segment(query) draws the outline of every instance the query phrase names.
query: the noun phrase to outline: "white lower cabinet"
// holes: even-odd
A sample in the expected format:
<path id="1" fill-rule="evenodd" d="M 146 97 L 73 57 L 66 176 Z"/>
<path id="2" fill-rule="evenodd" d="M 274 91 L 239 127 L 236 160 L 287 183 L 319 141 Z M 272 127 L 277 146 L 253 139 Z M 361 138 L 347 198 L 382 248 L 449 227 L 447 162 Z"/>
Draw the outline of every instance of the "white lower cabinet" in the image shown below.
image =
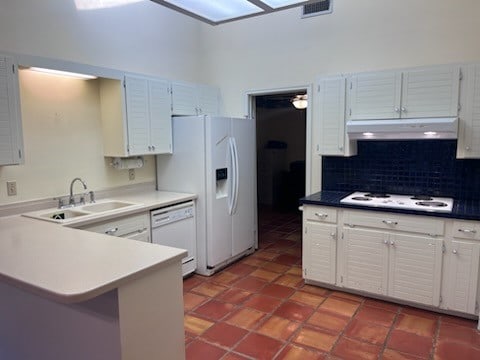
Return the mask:
<path id="1" fill-rule="evenodd" d="M 464 221 L 417 215 L 409 215 L 372 211 L 354 210 L 312 205 L 303 205 L 303 269 L 304 277 L 307 282 L 331 285 L 335 287 L 359 291 L 397 300 L 470 315 L 478 315 L 480 292 L 479 280 L 480 256 L 480 222 L 472 221 Z"/>
<path id="2" fill-rule="evenodd" d="M 448 225 L 448 238 L 446 242 L 445 260 L 442 297 L 443 299 L 442 308 L 472 314 L 478 314 L 479 282 L 480 234 L 480 223 L 471 221 L 450 221 Z"/>
<path id="3" fill-rule="evenodd" d="M 136 215 L 124 216 L 106 221 L 102 221 L 92 224 L 80 227 L 80 229 L 93 232 L 125 238 L 146 242 L 151 242 L 150 219 L 149 213 L 142 213 Z"/>
<path id="4" fill-rule="evenodd" d="M 332 284 L 336 284 L 336 250 L 337 226 L 329 224 L 322 224 L 311 222 L 307 222 L 304 227 L 305 236 L 303 246 L 303 265 L 305 276 L 312 280 Z"/>
<path id="5" fill-rule="evenodd" d="M 304 278 L 311 280 L 331 284 L 336 284 L 336 279 L 337 237 L 337 211 L 333 208 L 314 206 L 304 206 L 304 212 L 303 229 L 304 233 L 302 259 Z"/>
<path id="6" fill-rule="evenodd" d="M 342 273 L 343 286 L 349 288 L 373 293 L 382 295 L 386 295 L 388 283 L 388 248 L 384 243 L 388 237 L 384 232 L 361 229 L 353 229 L 345 228 L 342 232 L 342 236 L 345 243 L 344 262 L 344 269 Z"/>

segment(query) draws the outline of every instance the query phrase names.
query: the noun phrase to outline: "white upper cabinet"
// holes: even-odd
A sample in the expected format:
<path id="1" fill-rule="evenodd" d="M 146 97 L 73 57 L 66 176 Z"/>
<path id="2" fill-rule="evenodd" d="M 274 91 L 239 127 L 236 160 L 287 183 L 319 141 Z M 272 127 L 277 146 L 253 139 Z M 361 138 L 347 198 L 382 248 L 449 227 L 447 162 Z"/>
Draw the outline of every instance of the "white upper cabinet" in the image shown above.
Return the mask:
<path id="1" fill-rule="evenodd" d="M 404 118 L 429 117 L 452 117 L 458 115 L 459 90 L 460 82 L 460 67 L 456 65 L 444 65 L 431 67 L 400 71 L 396 71 L 354 74 L 349 77 L 348 106 L 347 119 L 352 120 L 362 120 Z"/>
<path id="2" fill-rule="evenodd" d="M 11 165 L 23 163 L 23 149 L 22 128 L 20 110 L 18 75 L 18 67 L 13 57 L 0 55 L 0 165 Z"/>
<path id="3" fill-rule="evenodd" d="M 396 118 L 400 117 L 401 85 L 401 81 L 402 77 L 401 72 L 376 72 L 374 73 L 361 73 L 350 76 L 349 81 L 349 102 L 348 119 L 362 120 L 365 119 L 379 119 Z"/>
<path id="4" fill-rule="evenodd" d="M 318 155 L 339 155 L 350 156 L 356 154 L 356 144 L 352 144 L 346 136 L 345 129 L 345 110 L 346 88 L 346 78 L 342 76 L 336 76 L 334 77 L 324 77 L 317 80 L 316 89 L 317 91 L 315 99 L 316 109 L 314 117 L 314 127 L 315 131 L 314 138 L 316 142 L 316 150 Z"/>
<path id="5" fill-rule="evenodd" d="M 460 118 L 459 129 L 459 134 L 457 152 L 457 158 L 480 158 L 480 64 L 472 64 L 466 66 L 464 69 L 464 80 L 462 85 Z"/>
<path id="6" fill-rule="evenodd" d="M 172 111 L 173 115 L 199 115 L 203 114 L 212 115 L 219 115 L 219 92 L 218 88 L 205 85 L 201 85 L 185 82 L 176 81 L 172 83 Z"/>
<path id="7" fill-rule="evenodd" d="M 138 76 L 127 75 L 124 81 L 108 79 L 102 79 L 100 88 L 101 100 L 102 126 L 104 137 L 104 155 L 125 157 L 130 156 L 159 154 L 172 152 L 171 101 L 170 87 L 168 81 Z"/>

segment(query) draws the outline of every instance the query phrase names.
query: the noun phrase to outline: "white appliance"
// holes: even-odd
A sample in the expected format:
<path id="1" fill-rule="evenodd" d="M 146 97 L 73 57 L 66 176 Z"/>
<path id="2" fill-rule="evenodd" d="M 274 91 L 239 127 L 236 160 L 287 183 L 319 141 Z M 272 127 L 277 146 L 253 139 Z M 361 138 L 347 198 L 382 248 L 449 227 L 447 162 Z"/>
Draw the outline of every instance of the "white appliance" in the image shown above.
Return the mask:
<path id="1" fill-rule="evenodd" d="M 340 200 L 341 203 L 363 206 L 378 207 L 425 211 L 430 212 L 451 212 L 453 207 L 453 198 L 435 197 L 420 195 L 402 195 L 378 193 L 355 192 Z"/>
<path id="2" fill-rule="evenodd" d="M 169 206 L 153 210 L 151 212 L 152 243 L 173 247 L 185 249 L 189 253 L 182 260 L 182 274 L 185 276 L 195 271 L 196 267 L 196 237 L 195 212 L 193 200 L 187 202 Z"/>
<path id="3" fill-rule="evenodd" d="M 203 275 L 210 275 L 239 257 L 254 251 L 257 233 L 256 219 L 256 150 L 255 123 L 253 119 L 203 116 L 190 116 L 186 117 L 173 117 L 173 155 L 157 155 L 157 189 L 194 193 L 198 195 L 196 203 L 197 235 L 197 272 Z"/>

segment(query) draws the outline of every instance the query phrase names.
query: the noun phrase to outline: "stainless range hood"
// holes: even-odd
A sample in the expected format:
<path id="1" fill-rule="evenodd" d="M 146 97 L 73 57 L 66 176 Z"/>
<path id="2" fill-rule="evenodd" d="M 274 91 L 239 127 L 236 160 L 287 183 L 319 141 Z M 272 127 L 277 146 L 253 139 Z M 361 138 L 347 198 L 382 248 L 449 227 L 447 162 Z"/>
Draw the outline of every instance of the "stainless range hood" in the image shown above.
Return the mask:
<path id="1" fill-rule="evenodd" d="M 424 118 L 372 120 L 354 120 L 348 121 L 346 125 L 349 139 L 365 140 L 397 140 L 420 139 L 456 139 L 458 131 L 458 117 L 451 118 Z"/>

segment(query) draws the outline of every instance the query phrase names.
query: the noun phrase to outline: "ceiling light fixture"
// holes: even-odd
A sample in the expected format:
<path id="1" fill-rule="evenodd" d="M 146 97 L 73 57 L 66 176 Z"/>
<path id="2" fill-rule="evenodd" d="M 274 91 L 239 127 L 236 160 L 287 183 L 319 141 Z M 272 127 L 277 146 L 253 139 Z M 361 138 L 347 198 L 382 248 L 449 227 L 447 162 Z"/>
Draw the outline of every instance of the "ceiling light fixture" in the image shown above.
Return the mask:
<path id="1" fill-rule="evenodd" d="M 152 1 L 207 23 L 214 25 L 258 15 L 294 7 L 302 5 L 308 2 L 307 0 L 231 0 L 227 1 L 215 0 L 150 0 Z"/>
<path id="2" fill-rule="evenodd" d="M 81 79 L 86 80 L 95 79 L 98 77 L 91 75 L 72 72 L 63 71 L 51 69 L 35 67 L 30 67 L 29 70 L 48 74 L 58 76 L 72 78 Z"/>
<path id="3" fill-rule="evenodd" d="M 308 104 L 308 95 L 304 94 L 305 95 L 296 95 L 291 101 L 293 105 L 296 109 L 303 109 L 307 108 Z"/>

